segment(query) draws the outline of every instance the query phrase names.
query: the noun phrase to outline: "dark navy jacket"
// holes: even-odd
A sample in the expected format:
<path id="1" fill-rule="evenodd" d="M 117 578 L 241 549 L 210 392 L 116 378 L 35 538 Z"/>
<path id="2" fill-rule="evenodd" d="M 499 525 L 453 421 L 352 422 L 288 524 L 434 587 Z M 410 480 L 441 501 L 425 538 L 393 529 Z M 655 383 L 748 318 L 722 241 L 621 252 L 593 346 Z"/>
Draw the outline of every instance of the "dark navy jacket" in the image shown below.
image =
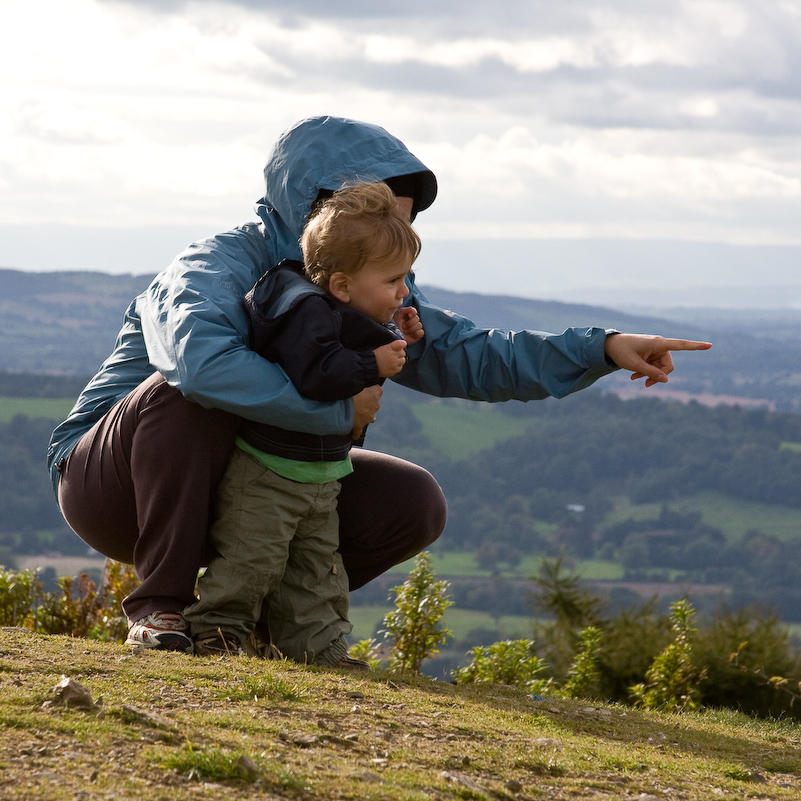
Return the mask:
<path id="1" fill-rule="evenodd" d="M 292 260 L 285 260 L 264 275 L 244 298 L 243 304 L 251 324 L 251 346 L 260 356 L 281 365 L 300 394 L 313 400 L 334 401 L 352 397 L 367 387 L 381 383 L 373 350 L 400 337 L 396 328 L 378 323 L 363 313 L 335 299 L 305 278 L 302 263 Z M 350 434 L 318 435 L 289 430 L 267 424 L 244 420 L 239 435 L 249 444 L 267 453 L 300 461 L 335 461 L 345 459 L 353 442 Z"/>

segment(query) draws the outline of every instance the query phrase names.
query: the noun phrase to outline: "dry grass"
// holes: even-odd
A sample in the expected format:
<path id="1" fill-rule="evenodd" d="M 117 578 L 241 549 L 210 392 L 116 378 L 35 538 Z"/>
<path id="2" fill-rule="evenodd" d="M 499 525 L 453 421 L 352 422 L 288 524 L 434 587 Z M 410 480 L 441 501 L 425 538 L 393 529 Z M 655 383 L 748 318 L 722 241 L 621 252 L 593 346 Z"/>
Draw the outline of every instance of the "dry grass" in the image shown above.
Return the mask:
<path id="1" fill-rule="evenodd" d="M 798 799 L 801 792 L 801 726 L 792 723 L 756 721 L 734 713 L 710 713 L 682 716 L 642 712 L 584 701 L 537 700 L 506 686 L 455 686 L 418 677 L 354 674 L 244 658 L 215 660 L 168 653 L 134 653 L 125 646 L 8 630 L 0 631 L 0 796 L 4 799 L 248 799 L 649 799 Z M 93 706 L 85 708 L 46 703 L 64 674 L 88 690 Z"/>

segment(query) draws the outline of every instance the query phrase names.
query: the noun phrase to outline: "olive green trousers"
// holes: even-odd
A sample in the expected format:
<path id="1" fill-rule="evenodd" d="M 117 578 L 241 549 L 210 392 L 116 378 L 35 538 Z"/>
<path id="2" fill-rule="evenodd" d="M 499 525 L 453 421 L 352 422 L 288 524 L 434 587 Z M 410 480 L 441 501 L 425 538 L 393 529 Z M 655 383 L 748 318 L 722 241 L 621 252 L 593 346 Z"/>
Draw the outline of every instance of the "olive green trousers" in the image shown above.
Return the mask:
<path id="1" fill-rule="evenodd" d="M 252 632 L 261 615 L 264 601 L 268 606 L 271 641 L 284 656 L 302 663 L 334 665 L 347 650 L 346 636 L 353 629 L 348 620 L 348 581 L 340 554 L 337 511 L 338 481 L 316 484 L 299 483 L 279 476 L 236 447 L 228 468 L 217 491 L 215 520 L 210 531 L 211 542 L 218 553 L 198 581 L 198 600 L 183 611 L 194 637 L 218 629 L 234 634 L 241 642 Z"/>

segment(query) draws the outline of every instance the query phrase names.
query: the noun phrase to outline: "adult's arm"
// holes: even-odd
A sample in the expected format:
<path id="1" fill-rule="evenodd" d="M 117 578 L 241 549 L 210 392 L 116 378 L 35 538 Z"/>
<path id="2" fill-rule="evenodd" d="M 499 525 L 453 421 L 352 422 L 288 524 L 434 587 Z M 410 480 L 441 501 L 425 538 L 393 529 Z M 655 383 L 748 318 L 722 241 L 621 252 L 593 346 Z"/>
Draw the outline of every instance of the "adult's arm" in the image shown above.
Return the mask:
<path id="1" fill-rule="evenodd" d="M 189 399 L 208 407 L 220 408 L 251 420 L 314 434 L 349 433 L 353 423 L 353 406 L 350 400 L 323 403 L 303 398 L 279 366 L 260 357 L 248 347 L 248 322 L 239 300 L 268 266 L 258 228 L 248 226 L 190 246 L 140 297 L 136 305 L 150 363 Z"/>
<path id="2" fill-rule="evenodd" d="M 454 397 L 493 402 L 515 399 L 526 401 L 552 396 L 561 397 L 589 386 L 599 378 L 618 368 L 604 357 L 604 344 L 609 331 L 602 328 L 571 328 L 559 335 L 536 331 L 507 332 L 502 330 L 477 328 L 469 319 L 431 305 L 414 286 L 409 300 L 417 309 L 425 334 L 421 340 L 407 348 L 407 365 L 393 380 L 407 387 L 440 397 Z"/>
<path id="3" fill-rule="evenodd" d="M 652 335 L 618 333 L 607 337 L 605 345 L 605 353 L 608 359 L 618 366 L 631 372 L 630 378 L 634 380 L 645 378 L 645 386 L 650 387 L 657 383 L 667 383 L 669 374 L 674 368 L 671 351 L 708 350 L 712 345 L 708 342 L 668 338 Z"/>

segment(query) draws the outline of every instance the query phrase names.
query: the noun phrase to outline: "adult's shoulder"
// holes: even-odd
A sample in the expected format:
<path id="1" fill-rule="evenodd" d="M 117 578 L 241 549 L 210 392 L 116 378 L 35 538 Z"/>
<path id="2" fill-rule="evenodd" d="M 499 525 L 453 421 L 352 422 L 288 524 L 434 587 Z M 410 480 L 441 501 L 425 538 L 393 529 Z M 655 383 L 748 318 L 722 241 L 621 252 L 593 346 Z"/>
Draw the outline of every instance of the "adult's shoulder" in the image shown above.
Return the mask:
<path id="1" fill-rule="evenodd" d="M 223 232 L 214 234 L 199 240 L 188 247 L 187 251 L 195 250 L 211 252 L 225 253 L 234 256 L 238 255 L 242 257 L 253 258 L 274 264 L 269 239 L 264 235 L 263 226 L 252 221 Z"/>
<path id="2" fill-rule="evenodd" d="M 167 270 L 157 277 L 157 283 L 205 285 L 210 281 L 218 282 L 239 300 L 274 262 L 269 240 L 263 234 L 262 226 L 257 223 L 247 223 L 238 227 L 197 240 L 186 247 L 174 260 Z"/>

